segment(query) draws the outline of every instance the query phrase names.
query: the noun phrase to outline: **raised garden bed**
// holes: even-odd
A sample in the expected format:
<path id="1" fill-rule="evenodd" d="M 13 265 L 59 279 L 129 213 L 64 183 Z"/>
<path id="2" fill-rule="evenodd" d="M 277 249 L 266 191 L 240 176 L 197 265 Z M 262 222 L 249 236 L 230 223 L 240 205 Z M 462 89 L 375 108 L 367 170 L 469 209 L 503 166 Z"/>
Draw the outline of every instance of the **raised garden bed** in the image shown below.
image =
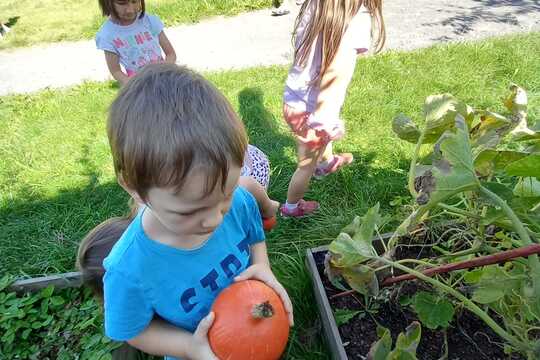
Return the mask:
<path id="1" fill-rule="evenodd" d="M 399 296 L 386 303 L 379 303 L 371 304 L 371 309 L 367 310 L 362 296 L 351 294 L 344 296 L 338 296 L 344 292 L 333 286 L 324 274 L 324 260 L 328 250 L 327 246 L 316 247 L 306 251 L 306 263 L 312 282 L 319 313 L 322 321 L 325 339 L 334 360 L 361 359 L 366 359 L 370 348 L 378 339 L 377 330 L 377 323 L 389 329 L 394 340 L 411 322 L 419 320 L 415 313 L 401 304 L 399 298 L 412 297 L 416 291 L 423 287 L 415 282 L 404 283 L 399 290 Z M 465 310 L 458 315 L 456 320 L 451 323 L 445 339 L 444 331 L 435 331 L 422 327 L 422 337 L 417 349 L 417 357 L 421 360 L 440 360 L 448 349 L 447 359 L 472 360 L 497 359 L 504 360 L 525 360 L 525 357 L 517 354 L 508 355 L 504 353 L 503 341 L 481 320 L 471 313 Z M 338 325 L 334 314 L 337 309 L 361 312 L 344 324 Z"/>
<path id="2" fill-rule="evenodd" d="M 16 281 L 8 287 L 8 290 L 21 294 L 27 292 L 35 292 L 44 289 L 51 285 L 53 285 L 57 290 L 67 288 L 78 287 L 82 285 L 82 276 L 80 272 L 70 272 L 68 273 L 63 273 L 40 277 L 25 279 Z"/>

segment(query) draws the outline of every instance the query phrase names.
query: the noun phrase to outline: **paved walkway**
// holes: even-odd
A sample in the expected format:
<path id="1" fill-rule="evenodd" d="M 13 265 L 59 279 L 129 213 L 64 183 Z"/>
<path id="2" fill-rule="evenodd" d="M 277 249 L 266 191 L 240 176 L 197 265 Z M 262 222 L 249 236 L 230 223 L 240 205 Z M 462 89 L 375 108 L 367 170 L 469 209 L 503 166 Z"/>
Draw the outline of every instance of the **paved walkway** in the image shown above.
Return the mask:
<path id="1" fill-rule="evenodd" d="M 435 43 L 452 41 L 471 40 L 517 32 L 540 31 L 540 4 L 537 0 L 386 0 L 384 10 L 387 32 L 387 49 L 409 50 L 429 46 Z M 227 18 L 219 17 L 194 24 L 165 29 L 177 52 L 178 62 L 200 70 L 220 70 L 261 65 L 286 64 L 291 61 L 291 33 L 296 13 L 280 17 L 270 17 L 270 10 L 262 10 Z M 102 81 L 109 78 L 102 52 L 96 50 L 93 40 L 92 41 L 66 42 L 0 52 L 0 95 L 31 92 L 48 87 L 54 88 L 74 85 L 86 80 Z"/>

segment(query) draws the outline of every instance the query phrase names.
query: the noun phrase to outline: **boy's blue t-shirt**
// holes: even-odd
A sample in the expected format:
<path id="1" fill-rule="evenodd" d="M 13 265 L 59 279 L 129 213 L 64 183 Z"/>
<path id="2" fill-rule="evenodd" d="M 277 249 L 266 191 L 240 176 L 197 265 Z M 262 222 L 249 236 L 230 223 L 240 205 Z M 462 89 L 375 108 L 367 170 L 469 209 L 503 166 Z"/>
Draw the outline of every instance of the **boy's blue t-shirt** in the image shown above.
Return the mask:
<path id="1" fill-rule="evenodd" d="M 184 250 L 171 247 L 157 242 L 147 237 L 143 230 L 141 220 L 144 210 L 139 212 L 103 263 L 106 270 L 104 277 L 104 293 L 105 331 L 107 336 L 118 341 L 129 340 L 139 335 L 148 325 L 155 315 L 174 325 L 193 332 L 202 318 L 207 315 L 216 296 L 233 281 L 234 277 L 250 266 L 250 246 L 265 239 L 260 214 L 255 200 L 251 194 L 244 189 L 238 187 L 234 193 L 230 209 L 219 226 L 205 243 L 196 249 Z"/>

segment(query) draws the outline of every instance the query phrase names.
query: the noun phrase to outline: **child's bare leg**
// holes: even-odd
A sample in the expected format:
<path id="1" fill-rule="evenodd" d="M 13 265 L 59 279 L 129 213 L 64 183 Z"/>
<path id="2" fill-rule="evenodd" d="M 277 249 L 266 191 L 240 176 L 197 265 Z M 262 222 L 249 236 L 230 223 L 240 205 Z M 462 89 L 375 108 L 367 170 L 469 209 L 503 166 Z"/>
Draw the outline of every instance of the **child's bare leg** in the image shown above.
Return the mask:
<path id="1" fill-rule="evenodd" d="M 297 168 L 291 179 L 288 189 L 287 198 L 287 203 L 291 204 L 295 204 L 304 197 L 309 185 L 309 182 L 315 170 L 317 163 L 317 161 L 323 149 L 315 150 L 310 149 L 304 144 L 298 141 L 297 140 L 298 162 Z"/>
<path id="2" fill-rule="evenodd" d="M 239 185 L 243 187 L 249 191 L 255 198 L 258 204 L 263 218 L 270 218 L 276 215 L 277 211 L 279 207 L 279 202 L 273 200 L 268 197 L 266 190 L 262 185 L 253 178 L 249 176 L 241 176 L 239 179 Z"/>

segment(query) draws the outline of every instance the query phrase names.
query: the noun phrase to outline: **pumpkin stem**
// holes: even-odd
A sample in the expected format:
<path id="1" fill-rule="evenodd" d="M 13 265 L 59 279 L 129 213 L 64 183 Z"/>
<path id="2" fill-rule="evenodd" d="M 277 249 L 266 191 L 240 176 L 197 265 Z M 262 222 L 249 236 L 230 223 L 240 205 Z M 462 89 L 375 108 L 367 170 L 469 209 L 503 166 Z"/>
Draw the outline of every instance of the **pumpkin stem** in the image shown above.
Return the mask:
<path id="1" fill-rule="evenodd" d="M 255 305 L 254 306 L 252 310 L 252 315 L 253 317 L 258 319 L 265 318 L 269 318 L 273 316 L 274 314 L 274 310 L 272 306 L 268 301 L 263 302 L 263 303 Z"/>

